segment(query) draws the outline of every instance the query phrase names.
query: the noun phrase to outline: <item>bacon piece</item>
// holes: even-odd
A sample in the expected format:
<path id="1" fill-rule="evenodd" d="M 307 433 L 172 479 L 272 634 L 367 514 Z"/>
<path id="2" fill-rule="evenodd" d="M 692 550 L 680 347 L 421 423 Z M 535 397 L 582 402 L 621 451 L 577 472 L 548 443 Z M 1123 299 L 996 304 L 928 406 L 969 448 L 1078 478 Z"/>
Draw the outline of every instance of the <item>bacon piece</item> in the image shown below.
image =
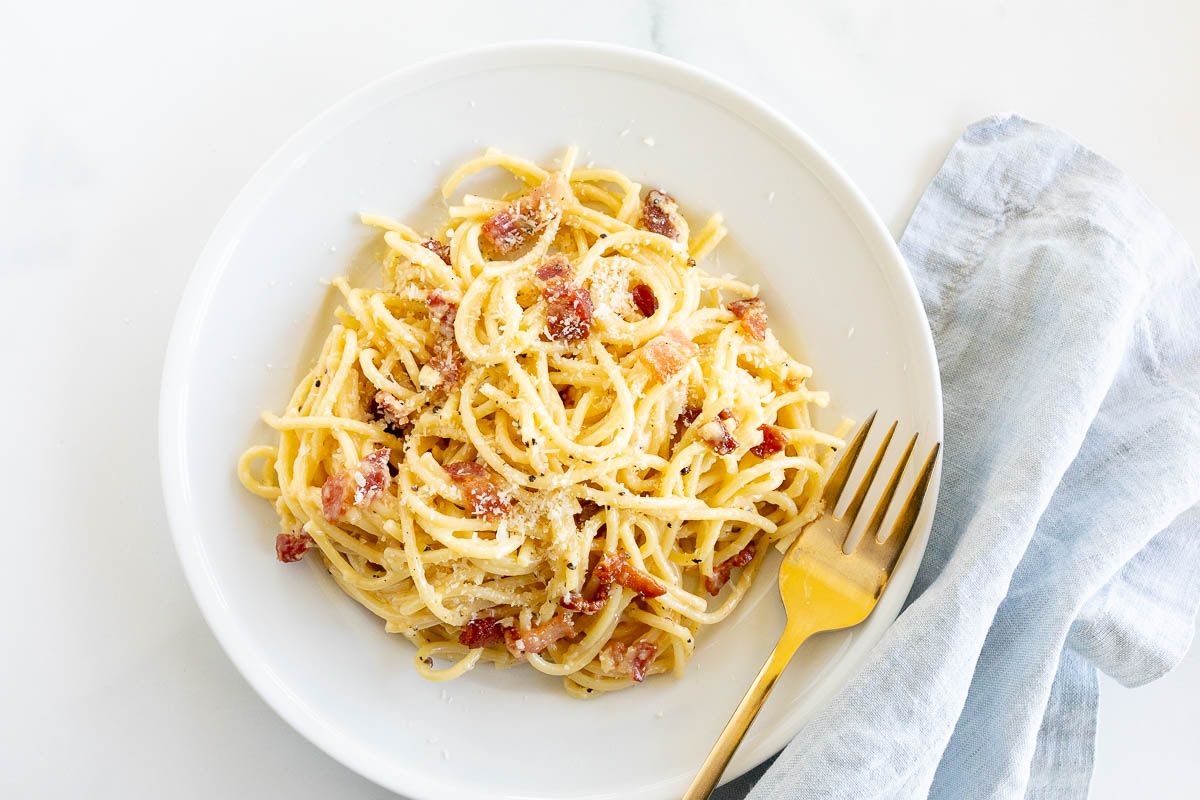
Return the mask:
<path id="1" fill-rule="evenodd" d="M 515 627 L 505 628 L 504 633 L 505 644 L 510 653 L 518 658 L 531 654 L 538 654 L 558 640 L 575 636 L 576 634 L 571 614 L 556 615 L 549 620 L 530 629 L 522 630 Z"/>
<path id="2" fill-rule="evenodd" d="M 443 467 L 454 483 L 460 486 L 472 516 L 493 520 L 497 520 L 505 516 L 512 507 L 512 499 L 505 494 L 495 482 L 490 471 L 484 464 L 473 462 L 457 462 Z"/>
<path id="3" fill-rule="evenodd" d="M 361 459 L 355 468 L 337 472 L 327 477 L 322 486 L 322 511 L 327 520 L 334 522 L 340 520 L 351 505 L 365 506 L 384 493 L 390 484 L 391 475 L 388 466 L 391 449 L 382 446 Z"/>
<path id="4" fill-rule="evenodd" d="M 576 284 L 571 278 L 572 272 L 566 258 L 560 254 L 547 259 L 535 272 L 535 276 L 545 282 L 541 292 L 546 305 L 547 333 L 550 339 L 556 341 L 576 341 L 584 339 L 590 335 L 594 309 L 589 290 Z"/>
<path id="5" fill-rule="evenodd" d="M 586 598 L 580 593 L 568 593 L 559 601 L 562 607 L 571 611 L 591 615 L 599 612 L 605 605 L 610 595 L 612 583 L 600 583 L 590 598 Z"/>
<path id="6" fill-rule="evenodd" d="M 605 554 L 597 564 L 593 572 L 594 577 L 601 583 L 615 583 L 630 589 L 647 598 L 658 597 L 666 593 L 666 588 L 651 576 L 631 565 L 627 553 Z"/>
<path id="7" fill-rule="evenodd" d="M 275 543 L 277 559 L 281 562 L 287 563 L 296 562 L 303 558 L 307 551 L 316 545 L 313 539 L 308 533 L 298 533 L 282 532 L 277 535 Z"/>
<path id="8" fill-rule="evenodd" d="M 728 308 L 740 321 L 745 332 L 752 338 L 758 341 L 764 341 L 768 327 L 768 319 L 765 303 L 759 296 L 747 299 L 739 300 L 729 303 Z"/>
<path id="9" fill-rule="evenodd" d="M 593 577 L 602 584 L 607 583 L 616 583 L 645 597 L 659 597 L 667 593 L 666 587 L 629 563 L 629 555 L 624 553 L 606 553 L 597 563 L 592 573 Z"/>
<path id="10" fill-rule="evenodd" d="M 783 450 L 788 441 L 780 429 L 768 424 L 762 424 L 758 430 L 763 434 L 763 441 L 750 449 L 753 454 L 761 458 L 766 458 Z"/>
<path id="11" fill-rule="evenodd" d="M 699 416 L 702 410 L 700 407 L 689 405 L 681 410 L 675 421 L 675 434 L 677 438 L 681 436 L 686 429 L 692 425 Z"/>
<path id="12" fill-rule="evenodd" d="M 607 602 L 613 585 L 619 585 L 629 588 L 644 597 L 651 598 L 665 594 L 666 590 L 658 581 L 630 564 L 626 553 L 605 554 L 597 563 L 588 582 L 588 586 L 595 585 L 589 598 L 577 593 L 569 593 L 559 602 L 563 607 L 569 610 L 589 615 L 594 614 L 601 610 Z"/>
<path id="13" fill-rule="evenodd" d="M 577 520 L 582 521 L 590 518 L 603 509 L 600 504 L 587 498 L 583 498 L 579 500 L 580 506 L 580 511 L 577 516 Z"/>
<path id="14" fill-rule="evenodd" d="M 381 447 L 361 459 L 357 468 L 354 472 L 354 504 L 358 506 L 364 506 L 383 494 L 390 484 L 390 474 L 388 467 L 391 450 L 387 447 Z"/>
<path id="15" fill-rule="evenodd" d="M 488 617 L 470 619 L 460 634 L 459 641 L 463 645 L 473 649 L 499 644 L 505 640 L 504 631 L 498 620 Z"/>
<path id="16" fill-rule="evenodd" d="M 673 240 L 679 241 L 682 237 L 682 231 L 685 224 L 678 210 L 678 204 L 672 196 L 657 189 L 650 189 L 643 202 L 642 215 L 642 226 L 645 230 L 662 235 Z"/>
<path id="17" fill-rule="evenodd" d="M 327 477 L 322 486 L 322 506 L 323 514 L 327 520 L 336 522 L 342 518 L 351 503 L 353 495 L 352 479 L 348 472 L 342 471 L 333 474 Z"/>
<path id="18" fill-rule="evenodd" d="M 678 372 L 693 358 L 699 354 L 699 347 L 677 329 L 671 329 L 648 342 L 639 352 L 640 358 L 651 370 L 660 381 L 665 381 Z"/>
<path id="19" fill-rule="evenodd" d="M 515 200 L 487 220 L 482 227 L 481 234 L 486 244 L 498 255 L 505 255 L 522 246 L 531 238 L 545 229 L 559 212 L 570 189 L 557 172 L 531 192 Z"/>
<path id="20" fill-rule="evenodd" d="M 733 452 L 737 447 L 737 443 L 732 434 L 731 428 L 736 427 L 736 420 L 729 409 L 723 409 L 716 419 L 710 421 L 701 426 L 698 432 L 699 437 L 704 441 L 719 455 L 726 455 Z"/>
<path id="21" fill-rule="evenodd" d="M 443 243 L 433 239 L 423 241 L 422 246 L 439 256 L 445 264 L 451 265 L 451 250 L 449 244 Z"/>
<path id="22" fill-rule="evenodd" d="M 435 335 L 432 347 L 432 355 L 428 365 L 441 378 L 435 385 L 448 390 L 456 386 L 462 378 L 464 359 L 455 339 L 454 328 L 458 305 L 452 302 L 439 290 L 430 291 L 427 301 L 429 312 Z"/>
<path id="23" fill-rule="evenodd" d="M 450 301 L 442 291 L 435 289 L 429 293 L 427 302 L 431 319 L 435 325 L 435 330 L 442 336 L 454 337 L 454 325 L 458 308 L 457 304 Z"/>
<path id="24" fill-rule="evenodd" d="M 468 477 L 487 477 L 489 474 L 488 468 L 484 465 L 477 462 L 457 462 L 444 466 L 443 469 L 449 474 L 455 482 L 460 482 Z"/>
<path id="25" fill-rule="evenodd" d="M 561 254 L 557 254 L 545 260 L 538 268 L 535 272 L 535 277 L 543 281 L 550 281 L 557 278 L 570 279 L 572 275 L 572 270 L 566 257 Z"/>
<path id="26" fill-rule="evenodd" d="M 610 641 L 601 651 L 599 657 L 602 668 L 608 673 L 627 677 L 639 683 L 645 679 L 647 672 L 657 653 L 657 647 L 653 642 L 639 641 L 630 646 L 620 641 Z"/>
<path id="27" fill-rule="evenodd" d="M 543 288 L 543 296 L 547 305 L 547 333 L 550 339 L 556 341 L 577 341 L 585 339 L 590 335 L 594 309 L 589 290 L 570 281 L 558 279 Z"/>
<path id="28" fill-rule="evenodd" d="M 395 436 L 403 436 L 403 427 L 409 423 L 409 410 L 401 400 L 389 392 L 380 390 L 372 397 L 372 412 L 375 419 L 384 423 L 384 427 L 387 432 Z"/>
<path id="29" fill-rule="evenodd" d="M 441 389 L 447 392 L 459 384 L 463 376 L 464 361 L 462 354 L 454 344 L 447 346 L 435 345 L 434 351 L 429 362 L 419 371 L 418 378 L 422 389 L 427 390 Z"/>
<path id="30" fill-rule="evenodd" d="M 630 566 L 628 558 L 622 557 L 613 570 L 613 581 L 628 589 L 632 589 L 644 597 L 658 597 L 667 594 L 666 587 L 634 566 Z"/>
<path id="31" fill-rule="evenodd" d="M 730 571 L 735 568 L 743 567 L 750 563 L 756 555 L 757 549 L 755 542 L 751 541 L 738 553 L 715 567 L 713 575 L 705 578 L 705 587 L 709 594 L 714 596 L 718 594 L 730 578 Z"/>
<path id="32" fill-rule="evenodd" d="M 510 207 L 496 213 L 485 222 L 481 229 L 482 239 L 499 255 L 504 255 L 522 246 L 537 230 L 536 224 L 524 216 L 517 210 Z"/>
<path id="33" fill-rule="evenodd" d="M 658 301 L 651 288 L 645 284 L 638 284 L 631 289 L 631 297 L 634 304 L 644 317 L 650 317 L 655 313 L 658 307 Z"/>
<path id="34" fill-rule="evenodd" d="M 574 514 L 573 518 L 577 529 L 581 527 L 583 523 L 602 511 L 603 507 L 590 499 L 583 498 L 579 500 L 580 507 L 580 511 Z M 575 569 L 577 565 L 571 564 L 570 568 Z"/>

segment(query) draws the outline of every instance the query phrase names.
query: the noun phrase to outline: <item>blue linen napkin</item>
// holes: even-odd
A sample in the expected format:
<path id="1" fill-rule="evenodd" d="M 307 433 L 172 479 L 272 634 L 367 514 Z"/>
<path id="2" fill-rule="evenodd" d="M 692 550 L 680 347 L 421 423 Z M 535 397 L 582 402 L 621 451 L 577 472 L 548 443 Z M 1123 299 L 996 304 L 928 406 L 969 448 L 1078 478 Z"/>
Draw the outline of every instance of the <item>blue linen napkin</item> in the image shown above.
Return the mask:
<path id="1" fill-rule="evenodd" d="M 967 128 L 922 198 L 900 242 L 924 302 L 936 343 L 945 397 L 945 457 L 940 500 L 927 553 L 906 608 L 860 672 L 772 763 L 722 789 L 715 797 L 772 800 L 799 798 L 1029 798 L 1086 798 L 1092 770 L 1098 696 L 1097 669 L 1132 687 L 1153 680 L 1177 664 L 1191 642 L 1200 590 L 1200 271 L 1182 238 L 1122 172 L 1063 133 L 1016 116 L 986 119 Z"/>

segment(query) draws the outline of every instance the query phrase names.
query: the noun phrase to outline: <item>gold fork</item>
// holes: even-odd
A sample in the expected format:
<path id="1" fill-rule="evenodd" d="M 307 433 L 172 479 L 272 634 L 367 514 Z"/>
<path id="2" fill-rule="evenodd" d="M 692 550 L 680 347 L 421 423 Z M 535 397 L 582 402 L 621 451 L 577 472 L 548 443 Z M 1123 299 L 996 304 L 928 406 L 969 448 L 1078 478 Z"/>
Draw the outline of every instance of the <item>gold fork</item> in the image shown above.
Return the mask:
<path id="1" fill-rule="evenodd" d="M 703 800 L 713 791 L 730 760 L 779 677 L 800 645 L 815 633 L 851 627 L 865 620 L 877 603 L 913 529 L 936 463 L 941 443 L 935 444 L 926 458 L 888 536 L 881 542 L 877 537 L 918 437 L 914 433 L 891 475 L 854 551 L 846 554 L 849 534 L 876 476 L 897 426 L 893 421 L 843 515 L 833 515 L 877 414 L 872 413 L 854 435 L 835 467 L 830 472 L 822 497 L 825 514 L 805 527 L 785 555 L 779 574 L 779 587 L 787 615 L 787 624 L 770 657 L 745 695 L 682 800 Z"/>

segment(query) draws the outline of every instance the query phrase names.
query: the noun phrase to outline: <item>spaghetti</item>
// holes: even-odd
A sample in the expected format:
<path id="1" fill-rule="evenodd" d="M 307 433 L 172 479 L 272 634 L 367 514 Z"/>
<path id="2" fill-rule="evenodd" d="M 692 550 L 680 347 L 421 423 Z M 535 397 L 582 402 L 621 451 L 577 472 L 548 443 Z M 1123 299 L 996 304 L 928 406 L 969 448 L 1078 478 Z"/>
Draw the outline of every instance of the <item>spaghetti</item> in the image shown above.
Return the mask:
<path id="1" fill-rule="evenodd" d="M 283 525 L 275 543 L 280 561 L 295 561 L 315 549 L 342 590 L 416 644 L 415 668 L 429 680 L 454 679 L 484 660 L 503 667 L 522 662 L 562 680 L 574 696 L 625 688 L 654 673 L 683 673 L 699 628 L 726 618 L 746 595 L 771 543 L 783 547 L 818 513 L 825 466 L 841 439 L 813 428 L 809 406 L 826 404 L 826 395 L 806 387 L 811 370 L 791 357 L 772 334 L 756 287 L 697 267 L 727 233 L 719 214 L 693 234 L 670 194 L 643 188 L 617 171 L 577 167 L 572 147 L 554 171 L 492 149 L 456 170 L 442 187 L 449 199 L 465 178 L 490 167 L 508 171 L 522 189 L 498 199 L 466 194 L 449 207 L 449 224 L 432 240 L 391 219 L 364 214 L 363 221 L 383 229 L 382 289 L 354 288 L 342 277 L 333 281 L 345 300 L 314 367 L 299 382 L 283 414 L 262 416 L 280 434 L 277 446 L 253 446 L 241 457 L 237 473 L 247 489 L 273 502 Z"/>

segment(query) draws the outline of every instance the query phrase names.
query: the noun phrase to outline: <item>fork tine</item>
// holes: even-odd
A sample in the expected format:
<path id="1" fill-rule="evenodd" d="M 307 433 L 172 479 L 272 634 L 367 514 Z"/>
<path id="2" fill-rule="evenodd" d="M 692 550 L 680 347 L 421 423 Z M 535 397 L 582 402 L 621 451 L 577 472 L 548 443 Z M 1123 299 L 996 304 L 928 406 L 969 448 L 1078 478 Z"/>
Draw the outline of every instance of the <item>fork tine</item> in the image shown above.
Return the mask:
<path id="1" fill-rule="evenodd" d="M 865 474 L 856 492 L 841 519 L 847 526 L 852 525 L 865 500 L 866 496 L 874 481 L 879 468 L 896 430 L 898 422 L 894 421 L 889 428 Z"/>
<path id="2" fill-rule="evenodd" d="M 940 449 L 940 442 L 934 445 L 921 468 L 920 472 L 901 509 L 887 539 L 878 545 L 888 558 L 887 572 L 890 572 L 915 526 L 916 520 L 923 502 Z"/>
<path id="3" fill-rule="evenodd" d="M 873 411 L 864 422 L 848 444 L 837 464 L 831 472 L 824 488 L 822 499 L 827 513 L 832 513 L 842 493 L 864 444 L 870 428 L 878 411 Z"/>
<path id="4" fill-rule="evenodd" d="M 896 492 L 899 483 L 918 438 L 918 434 L 914 433 L 907 445 L 901 457 L 888 481 L 882 494 L 863 533 L 861 542 L 865 542 L 876 537 Z"/>

